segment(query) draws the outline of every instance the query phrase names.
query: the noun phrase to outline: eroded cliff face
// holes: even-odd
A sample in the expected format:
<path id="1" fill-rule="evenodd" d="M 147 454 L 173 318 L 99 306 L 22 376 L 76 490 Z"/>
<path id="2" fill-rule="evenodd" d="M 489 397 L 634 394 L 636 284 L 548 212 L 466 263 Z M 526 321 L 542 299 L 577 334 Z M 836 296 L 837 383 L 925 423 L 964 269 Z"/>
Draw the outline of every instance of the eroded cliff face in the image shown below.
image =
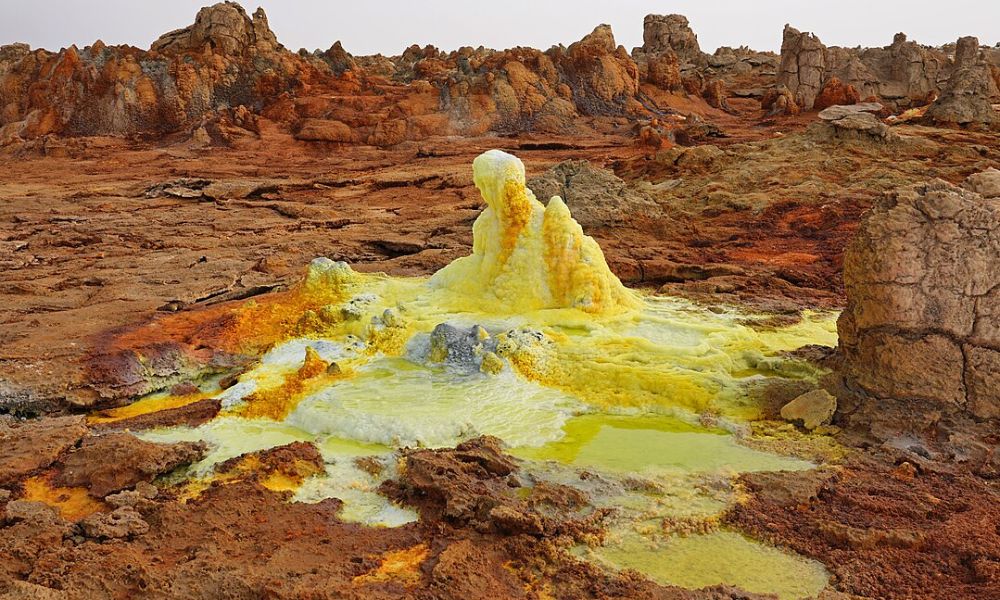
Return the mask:
<path id="1" fill-rule="evenodd" d="M 954 58 L 950 48 L 930 48 L 908 40 L 905 34 L 897 33 L 891 45 L 881 48 L 857 49 L 825 46 L 815 34 L 798 30 L 788 25 L 784 29 L 780 64 L 776 82 L 790 91 L 800 109 L 808 110 L 832 105 L 819 102 L 825 92 L 849 99 L 855 96 L 859 100 L 876 99 L 895 109 L 924 105 L 934 101 L 944 88 L 961 61 L 961 49 L 957 47 Z M 977 41 L 973 41 L 972 56 L 985 66 L 987 74 L 991 73 L 989 66 L 996 58 L 992 52 L 985 50 L 981 53 Z M 853 88 L 853 93 L 826 91 L 831 87 Z"/>
<path id="2" fill-rule="evenodd" d="M 845 254 L 844 279 L 849 305 L 840 318 L 838 328 L 848 384 L 876 400 L 915 402 L 943 413 L 966 413 L 978 419 L 1000 419 L 1000 184 L 1000 171 L 992 169 L 969 177 L 960 188 L 940 180 L 895 192 L 874 207 Z"/>

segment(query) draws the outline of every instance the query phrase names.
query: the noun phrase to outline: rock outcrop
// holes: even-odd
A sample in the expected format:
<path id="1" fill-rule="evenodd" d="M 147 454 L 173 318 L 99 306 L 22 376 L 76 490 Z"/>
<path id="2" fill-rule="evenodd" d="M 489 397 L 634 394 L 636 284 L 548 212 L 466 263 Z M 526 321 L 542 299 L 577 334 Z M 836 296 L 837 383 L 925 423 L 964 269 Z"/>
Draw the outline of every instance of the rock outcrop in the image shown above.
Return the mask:
<path id="1" fill-rule="evenodd" d="M 705 61 L 697 37 L 690 27 L 687 18 L 679 14 L 661 15 L 650 14 L 644 18 L 643 27 L 643 41 L 642 52 L 648 55 L 656 55 L 671 52 L 677 56 L 683 63 L 699 63 Z"/>
<path id="2" fill-rule="evenodd" d="M 313 68 L 298 57 L 282 48 L 269 28 L 263 11 L 258 9 L 252 19 L 236 3 L 220 3 L 200 10 L 193 25 L 164 35 L 146 52 L 130 46 L 107 46 L 99 41 L 81 50 L 74 45 L 57 53 L 40 50 L 25 52 L 23 48 L 3 52 L 5 66 L 0 67 L 0 139 L 31 138 L 53 133 L 73 135 L 156 133 L 172 132 L 199 122 L 212 112 L 246 106 L 258 113 L 285 92 L 290 92 L 312 77 Z"/>
<path id="3" fill-rule="evenodd" d="M 939 180 L 895 192 L 876 205 L 845 254 L 844 276 L 849 304 L 837 323 L 847 385 L 875 401 L 913 402 L 942 413 L 964 413 L 978 419 L 1000 419 L 1000 211 L 1000 171 L 994 169 L 969 177 L 961 188 Z"/>
<path id="4" fill-rule="evenodd" d="M 270 30 L 264 9 L 258 8 L 251 20 L 240 5 L 234 2 L 226 2 L 200 9 L 193 25 L 164 34 L 151 45 L 151 51 L 168 53 L 199 52 L 203 51 L 218 52 L 224 55 L 236 55 L 253 50 L 259 52 L 272 52 L 281 48 L 274 33 Z"/>
<path id="5" fill-rule="evenodd" d="M 954 69 L 939 97 L 927 110 L 926 117 L 933 122 L 966 126 L 973 125 L 990 126 L 1000 121 L 1000 116 L 991 104 L 1000 94 L 990 66 L 984 54 L 980 52 L 978 39 L 974 37 L 963 37 L 957 41 Z"/>
<path id="6" fill-rule="evenodd" d="M 79 447 L 62 459 L 62 468 L 55 479 L 59 485 L 71 487 L 85 487 L 92 496 L 99 498 L 130 488 L 141 482 L 151 482 L 156 476 L 169 472 L 177 467 L 195 462 L 204 456 L 207 447 L 201 442 L 183 442 L 168 444 L 160 444 L 143 441 L 128 433 L 111 433 L 85 438 Z"/>
<path id="7" fill-rule="evenodd" d="M 812 109 L 816 97 L 822 88 L 826 67 L 826 49 L 818 37 L 809 32 L 803 33 L 786 24 L 784 29 L 778 77 L 778 83 L 789 90 L 799 107 L 806 110 Z"/>
<path id="8" fill-rule="evenodd" d="M 599 228 L 619 226 L 628 223 L 635 224 L 661 215 L 662 211 L 654 201 L 634 190 L 612 172 L 595 167 L 590 162 L 583 160 L 572 160 L 559 163 L 542 175 L 529 179 L 527 184 L 537 197 L 546 199 L 558 196 L 567 204 L 575 220 L 589 232 Z"/>
<path id="9" fill-rule="evenodd" d="M 784 30 L 780 64 L 776 82 L 788 88 L 799 106 L 805 110 L 811 110 L 824 89 L 834 80 L 844 89 L 843 94 L 863 100 L 878 98 L 896 109 L 925 104 L 938 92 L 952 70 L 952 62 L 944 51 L 925 47 L 908 40 L 905 34 L 897 33 L 891 45 L 881 48 L 860 49 L 825 46 L 817 36 L 786 25 Z M 842 95 L 835 89 L 829 89 L 826 95 Z M 825 99 L 818 108 L 831 105 Z M 832 103 L 843 104 L 842 97 Z"/>
<path id="10" fill-rule="evenodd" d="M 572 91 L 573 102 L 581 113 L 591 115 L 618 114 L 639 109 L 635 97 L 638 92 L 639 78 L 638 67 L 623 47 L 616 44 L 610 26 L 600 24 L 594 31 L 572 45 L 563 53 L 560 48 L 555 48 L 548 53 L 558 67 L 563 79 Z"/>

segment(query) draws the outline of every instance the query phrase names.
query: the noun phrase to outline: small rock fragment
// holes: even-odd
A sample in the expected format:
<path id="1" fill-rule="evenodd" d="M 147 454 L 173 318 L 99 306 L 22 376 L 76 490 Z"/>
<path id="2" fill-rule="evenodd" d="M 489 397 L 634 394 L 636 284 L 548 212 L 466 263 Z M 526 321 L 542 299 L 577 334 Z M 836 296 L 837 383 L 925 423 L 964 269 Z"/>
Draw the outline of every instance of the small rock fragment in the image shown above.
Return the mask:
<path id="1" fill-rule="evenodd" d="M 37 522 L 46 522 L 55 521 L 59 519 L 56 509 L 43 502 L 24 500 L 15 500 L 7 503 L 5 507 L 4 520 L 9 523 L 22 521 Z"/>
<path id="2" fill-rule="evenodd" d="M 782 418 L 791 422 L 800 422 L 805 429 L 812 430 L 829 422 L 835 413 L 837 406 L 837 399 L 824 390 L 818 389 L 801 395 L 782 407 L 780 413 Z"/>
<path id="3" fill-rule="evenodd" d="M 108 513 L 96 513 L 85 518 L 80 522 L 80 526 L 87 537 L 99 539 L 115 539 L 130 538 L 146 533 L 149 529 L 149 525 L 135 509 L 129 506 L 125 506 Z"/>

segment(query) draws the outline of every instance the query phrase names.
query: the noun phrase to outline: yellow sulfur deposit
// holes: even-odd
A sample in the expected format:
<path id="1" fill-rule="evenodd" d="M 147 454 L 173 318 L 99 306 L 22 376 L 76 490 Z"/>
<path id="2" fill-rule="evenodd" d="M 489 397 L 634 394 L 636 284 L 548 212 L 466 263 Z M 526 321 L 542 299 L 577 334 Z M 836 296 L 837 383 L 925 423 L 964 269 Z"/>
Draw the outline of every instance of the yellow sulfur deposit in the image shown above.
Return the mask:
<path id="1" fill-rule="evenodd" d="M 92 425 L 96 424 L 111 423 L 144 415 L 183 407 L 207 398 L 211 397 L 211 393 L 199 391 L 189 394 L 175 395 L 163 392 L 150 395 L 143 399 L 128 405 L 112 409 L 98 411 L 87 416 L 87 422 Z"/>
<path id="2" fill-rule="evenodd" d="M 478 301 L 483 311 L 513 314 L 553 308 L 576 308 L 592 314 L 614 314 L 638 308 L 640 302 L 611 272 L 597 243 L 584 234 L 561 199 L 556 196 L 544 207 L 526 186 L 524 165 L 516 157 L 498 150 L 491 150 L 477 157 L 473 163 L 474 181 L 488 206 L 473 224 L 473 255 L 456 260 L 433 276 L 429 284 Z"/>
<path id="3" fill-rule="evenodd" d="M 836 345 L 836 313 L 803 312 L 792 324 L 734 308 L 704 307 L 682 299 L 645 295 L 625 288 L 609 269 L 597 242 L 586 236 L 558 196 L 543 206 L 526 187 L 523 163 L 511 155 L 493 149 L 474 160 L 474 181 L 488 205 L 473 225 L 473 252 L 425 279 L 356 273 L 347 264 L 320 257 L 311 263 L 303 283 L 284 295 L 245 305 L 233 334 L 237 347 L 267 347 L 256 367 L 242 374 L 235 385 L 214 394 L 224 407 L 218 418 L 195 429 L 177 428 L 142 433 L 154 441 L 206 440 L 213 451 L 190 472 L 204 478 L 188 490 L 194 496 L 212 476 L 214 463 L 295 441 L 314 443 L 323 456 L 323 467 L 258 475 L 265 488 L 294 492 L 296 500 L 313 502 L 334 496 L 344 501 L 343 519 L 393 527 L 417 518 L 410 509 L 390 504 L 377 488 L 397 468 L 393 448 L 451 446 L 476 435 L 497 435 L 528 468 L 584 490 L 594 504 L 622 510 L 608 543 L 591 557 L 615 568 L 636 568 L 661 581 L 694 587 L 730 582 L 784 597 L 815 593 L 827 580 L 821 566 L 717 529 L 718 516 L 732 500 L 728 479 L 742 472 L 809 469 L 812 463 L 750 449 L 730 433 L 749 430 L 742 422 L 760 417 L 759 398 L 767 386 L 817 380 L 822 370 L 784 353 L 809 344 Z M 426 549 L 419 546 L 386 554 L 379 568 L 356 579 L 359 584 L 388 580 L 416 582 Z M 262 469 L 252 458 L 244 458 L 232 474 L 213 477 L 224 482 Z M 378 474 L 361 471 L 353 462 L 362 455 L 380 463 Z M 687 538 L 664 536 L 680 530 L 700 532 Z M 576 469 L 601 474 L 588 484 Z M 669 567 L 702 561 L 712 568 Z M 788 576 L 772 578 L 767 571 L 784 570 Z M 733 564 L 727 571 L 714 556 Z M 621 482 L 601 488 L 597 481 Z"/>

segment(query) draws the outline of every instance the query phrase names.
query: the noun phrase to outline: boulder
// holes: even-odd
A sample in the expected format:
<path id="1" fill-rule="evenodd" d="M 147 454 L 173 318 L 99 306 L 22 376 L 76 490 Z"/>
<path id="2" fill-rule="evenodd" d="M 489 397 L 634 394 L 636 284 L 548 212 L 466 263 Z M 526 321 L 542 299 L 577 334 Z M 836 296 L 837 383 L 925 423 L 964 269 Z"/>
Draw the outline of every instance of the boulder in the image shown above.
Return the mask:
<path id="1" fill-rule="evenodd" d="M 765 91 L 761 99 L 761 106 L 767 116 L 784 115 L 797 115 L 802 111 L 792 93 L 785 85 L 780 84 Z"/>
<path id="2" fill-rule="evenodd" d="M 79 525 L 86 537 L 100 539 L 113 539 L 132 538 L 147 532 L 150 526 L 133 507 L 120 507 L 109 513 L 96 513 L 89 516 L 80 521 Z"/>
<path id="3" fill-rule="evenodd" d="M 983 420 L 1000 416 L 1000 298 L 1000 173 L 993 170 L 970 177 L 961 188 L 940 180 L 892 192 L 874 206 L 845 253 L 844 278 L 848 304 L 838 321 L 844 378 L 849 387 L 875 399 L 920 403 L 939 411 L 964 413 Z"/>
<path id="4" fill-rule="evenodd" d="M 842 83 L 838 77 L 834 76 L 827 79 L 814 102 L 814 109 L 822 110 L 828 107 L 838 105 L 851 105 L 859 103 L 861 100 L 860 92 L 852 85 Z"/>
<path id="5" fill-rule="evenodd" d="M 619 226 L 660 215 L 662 211 L 653 200 L 630 187 L 612 172 L 595 166 L 585 160 L 570 160 L 559 163 L 543 174 L 528 180 L 527 185 L 543 203 L 554 196 L 560 196 L 567 205 L 575 219 L 588 231 L 602 228 Z"/>
<path id="6" fill-rule="evenodd" d="M 829 423 L 837 409 L 837 402 L 836 398 L 823 389 L 817 389 L 801 395 L 784 405 L 780 412 L 782 418 L 791 422 L 800 423 L 805 429 L 812 430 Z"/>
<path id="7" fill-rule="evenodd" d="M 451 370 L 463 373 L 486 372 L 497 372 L 496 366 L 501 370 L 503 365 L 496 353 L 498 341 L 480 326 L 461 327 L 446 323 L 436 325 L 430 336 L 427 345 L 421 344 L 416 354 L 421 355 L 416 357 L 421 362 L 444 365 Z"/>
<path id="8" fill-rule="evenodd" d="M 833 106 L 825 109 L 819 113 L 820 123 L 810 129 L 814 136 L 823 141 L 875 141 L 880 142 L 893 141 L 899 139 L 898 135 L 891 131 L 889 127 L 870 111 L 881 110 L 881 105 L 877 103 L 866 103 L 857 105 L 841 106 Z"/>

